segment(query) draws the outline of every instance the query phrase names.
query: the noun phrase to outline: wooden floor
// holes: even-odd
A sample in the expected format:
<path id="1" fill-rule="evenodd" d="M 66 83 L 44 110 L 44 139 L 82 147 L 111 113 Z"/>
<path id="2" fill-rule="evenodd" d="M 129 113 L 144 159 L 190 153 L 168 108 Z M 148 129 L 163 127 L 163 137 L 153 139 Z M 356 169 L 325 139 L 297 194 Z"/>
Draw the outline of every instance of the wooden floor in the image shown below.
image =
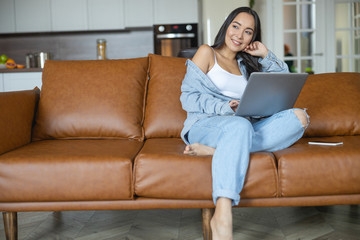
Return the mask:
<path id="1" fill-rule="evenodd" d="M 188 240 L 202 240 L 201 210 L 197 209 L 177 209 L 175 210 L 145 210 L 66 212 L 27 212 L 18 214 L 19 230 L 19 239 L 34 240 L 46 239 L 57 240 L 99 240 L 103 239 L 112 240 L 173 240 L 177 239 Z M 237 208 L 233 209 L 234 240 L 238 239 L 251 240 L 276 240 L 280 239 L 295 240 L 315 239 L 320 240 L 360 240 L 360 205 L 351 206 L 345 205 L 343 206 L 300 207 L 254 208 Z M 0 224 L 0 240 L 5 240 L 3 225 Z M 0 220 L 2 224 L 2 215 Z"/>

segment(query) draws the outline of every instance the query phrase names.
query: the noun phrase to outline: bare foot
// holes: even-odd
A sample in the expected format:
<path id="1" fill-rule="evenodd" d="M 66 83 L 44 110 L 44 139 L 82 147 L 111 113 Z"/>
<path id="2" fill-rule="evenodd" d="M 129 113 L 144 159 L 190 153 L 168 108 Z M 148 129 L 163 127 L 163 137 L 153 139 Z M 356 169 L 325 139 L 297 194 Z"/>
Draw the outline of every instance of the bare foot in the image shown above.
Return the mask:
<path id="1" fill-rule="evenodd" d="M 231 204 L 231 200 L 230 200 L 230 204 L 226 201 L 230 199 L 225 200 L 225 202 L 221 203 L 218 201 L 222 198 L 219 198 L 217 202 L 215 213 L 210 223 L 211 227 L 213 240 L 232 240 L 232 219 Z"/>
<path id="2" fill-rule="evenodd" d="M 184 151 L 184 154 L 191 155 L 204 156 L 213 155 L 215 151 L 215 148 L 210 147 L 202 144 L 197 143 L 193 143 L 195 144 L 187 145 Z"/>

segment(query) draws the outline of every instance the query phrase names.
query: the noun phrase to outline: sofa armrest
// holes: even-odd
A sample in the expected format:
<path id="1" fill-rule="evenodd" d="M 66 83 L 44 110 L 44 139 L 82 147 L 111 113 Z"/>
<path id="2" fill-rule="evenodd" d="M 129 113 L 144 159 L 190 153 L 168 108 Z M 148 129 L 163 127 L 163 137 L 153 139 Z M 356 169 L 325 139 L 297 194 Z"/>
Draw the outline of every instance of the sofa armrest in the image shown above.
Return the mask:
<path id="1" fill-rule="evenodd" d="M 0 92 L 0 155 L 11 150 L 22 146 L 31 142 L 31 134 L 34 116 L 39 98 L 40 94 L 40 90 L 37 88 L 31 90 L 12 92 Z"/>

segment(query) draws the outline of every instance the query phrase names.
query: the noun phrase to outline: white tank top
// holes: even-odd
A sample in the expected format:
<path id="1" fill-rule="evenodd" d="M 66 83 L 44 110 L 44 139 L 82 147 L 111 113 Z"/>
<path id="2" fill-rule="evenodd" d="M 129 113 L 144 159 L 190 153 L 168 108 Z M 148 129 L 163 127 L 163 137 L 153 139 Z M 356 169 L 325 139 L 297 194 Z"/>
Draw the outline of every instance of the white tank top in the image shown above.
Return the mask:
<path id="1" fill-rule="evenodd" d="M 244 91 L 247 84 L 247 81 L 245 77 L 241 75 L 236 75 L 229 72 L 220 67 L 220 66 L 217 62 L 215 51 L 213 49 L 215 58 L 215 63 L 214 65 L 206 75 L 210 79 L 223 95 L 233 98 L 238 98 L 239 100 L 242 96 Z"/>

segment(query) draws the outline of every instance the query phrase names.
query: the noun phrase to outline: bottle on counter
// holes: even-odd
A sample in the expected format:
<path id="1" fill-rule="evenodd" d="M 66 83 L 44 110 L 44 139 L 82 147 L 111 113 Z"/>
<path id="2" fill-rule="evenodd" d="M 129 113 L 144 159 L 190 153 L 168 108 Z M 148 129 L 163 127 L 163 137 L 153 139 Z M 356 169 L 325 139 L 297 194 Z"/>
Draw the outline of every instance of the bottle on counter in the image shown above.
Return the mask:
<path id="1" fill-rule="evenodd" d="M 97 59 L 100 60 L 105 60 L 106 58 L 106 40 L 104 39 L 97 39 Z"/>

